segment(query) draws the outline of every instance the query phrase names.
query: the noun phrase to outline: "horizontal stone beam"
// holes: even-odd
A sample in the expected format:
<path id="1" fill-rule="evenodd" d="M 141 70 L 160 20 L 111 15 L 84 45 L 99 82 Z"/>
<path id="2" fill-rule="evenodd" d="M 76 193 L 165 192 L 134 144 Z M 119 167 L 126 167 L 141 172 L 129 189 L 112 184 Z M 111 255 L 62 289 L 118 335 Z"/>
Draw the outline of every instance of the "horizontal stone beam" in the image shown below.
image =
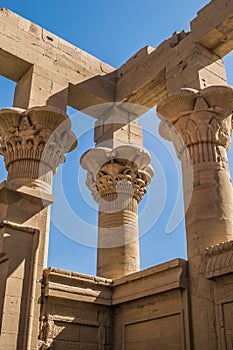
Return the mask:
<path id="1" fill-rule="evenodd" d="M 113 72 L 103 76 L 99 75 L 84 81 L 80 83 L 75 85 L 73 84 L 69 84 L 68 104 L 72 107 L 79 110 L 84 110 L 90 107 L 100 104 L 104 103 L 113 102 L 115 101 L 116 85 L 117 77 L 117 71 L 113 71 Z M 95 114 L 92 113 L 95 118 Z"/>
<path id="2" fill-rule="evenodd" d="M 182 62 L 183 57 L 189 53 L 192 55 L 191 48 L 200 45 L 204 49 L 208 49 L 209 53 L 213 55 L 213 62 L 223 57 L 233 49 L 233 4 L 232 0 L 212 0 L 209 4 L 199 11 L 197 16 L 191 23 L 191 32 L 174 33 L 172 37 L 168 39 L 155 49 L 150 47 L 146 47 L 137 53 L 120 68 L 118 70 L 118 79 L 116 93 L 116 101 L 124 101 L 141 104 L 148 108 L 150 108 L 157 104 L 158 100 L 167 92 L 167 79 L 166 75 L 167 67 L 176 63 Z"/>
<path id="3" fill-rule="evenodd" d="M 8 52 L 3 50 L 1 45 L 2 41 L 2 36 L 0 32 L 0 75 L 1 75 L 11 80 L 16 82 L 28 71 L 31 66 L 32 65 L 28 62 Z"/>
<path id="4" fill-rule="evenodd" d="M 209 80 L 206 84 L 225 84 L 224 69 L 219 59 L 232 50 L 233 46 L 233 0 L 213 0 L 202 9 L 191 23 L 191 32 L 176 33 L 155 49 L 148 46 L 138 52 L 117 70 L 113 68 L 40 27 L 5 9 L 0 10 L 0 74 L 12 80 L 18 82 L 16 90 L 14 105 L 23 108 L 46 104 L 54 105 L 65 109 L 68 104 L 76 109 L 81 110 L 94 105 L 109 102 L 130 102 L 149 108 L 153 107 L 174 86 L 174 82 L 195 88 L 202 88 L 197 80 Z M 207 73 L 200 76 L 199 72 L 206 68 Z M 214 77 L 217 73 L 219 79 L 215 82 Z M 173 80 L 173 71 L 177 75 Z M 193 63 L 193 56 L 198 63 Z"/>
<path id="5" fill-rule="evenodd" d="M 93 104 L 97 101 L 113 101 L 115 97 L 114 79 L 111 79 L 111 74 L 107 79 L 103 79 L 100 87 L 100 78 L 114 71 L 115 69 L 91 55 L 72 45 L 50 32 L 6 9 L 0 9 L 0 74 L 5 77 L 19 83 L 19 87 L 16 92 L 15 103 L 21 100 L 21 96 L 17 97 L 22 89 L 27 91 L 27 100 L 24 96 L 24 105 L 19 107 L 27 108 L 37 104 L 46 104 L 48 100 L 58 103 L 56 98 L 50 99 L 54 95 L 59 98 L 59 92 L 63 99 L 65 95 L 67 100 L 62 104 L 68 104 L 68 93 L 63 91 L 67 89 L 70 83 L 74 86 L 86 80 L 87 82 L 84 87 L 82 84 L 78 90 L 82 89 L 86 90 L 86 94 L 90 93 Z M 74 100 L 73 88 L 70 88 L 72 106 L 79 109 L 84 108 L 83 93 L 77 93 Z M 97 76 L 97 81 L 89 79 Z"/>

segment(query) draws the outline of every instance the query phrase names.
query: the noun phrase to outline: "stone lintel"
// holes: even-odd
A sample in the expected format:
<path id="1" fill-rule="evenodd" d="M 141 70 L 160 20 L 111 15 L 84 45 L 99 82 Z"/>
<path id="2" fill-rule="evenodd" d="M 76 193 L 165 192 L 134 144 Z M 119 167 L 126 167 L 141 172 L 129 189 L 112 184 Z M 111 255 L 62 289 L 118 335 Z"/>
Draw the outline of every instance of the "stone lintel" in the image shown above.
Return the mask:
<path id="1" fill-rule="evenodd" d="M 187 87 L 195 89 L 203 89 L 209 86 L 216 85 L 227 85 L 226 73 L 223 61 L 219 57 L 219 56 L 213 53 L 198 43 L 195 43 L 189 47 L 185 46 L 184 50 L 176 50 L 173 55 L 173 60 L 168 63 L 166 69 L 166 81 L 167 91 L 170 93 L 178 89 Z"/>
<path id="2" fill-rule="evenodd" d="M 99 100 L 107 102 L 110 98 L 112 102 L 115 94 L 114 79 L 111 75 L 106 79 L 102 80 L 102 85 L 100 90 L 99 77 L 105 75 L 114 71 L 114 68 L 82 50 L 35 24 L 23 18 L 7 9 L 0 9 L 0 40 L 1 44 L 0 53 L 0 74 L 16 82 L 19 82 L 19 86 L 25 91 L 30 91 L 20 107 L 26 109 L 30 107 L 47 104 L 55 106 L 59 106 L 64 109 L 70 103 L 74 108 L 81 109 L 86 107 L 84 102 L 83 95 L 76 94 L 76 101 L 71 87 L 70 99 L 69 103 L 68 89 L 69 83 L 75 85 L 87 80 L 87 85 L 80 87 L 88 90 L 90 96 L 86 96 L 87 106 L 92 99 L 92 105 L 96 104 Z M 20 97 L 21 93 L 20 89 L 16 89 L 15 102 L 15 106 L 22 103 Z M 96 81 L 89 80 L 94 77 L 97 77 Z M 98 90 L 95 86 L 99 86 Z"/>
<path id="3" fill-rule="evenodd" d="M 115 99 L 116 87 L 117 75 L 117 71 L 112 71 L 114 72 L 104 75 L 98 75 L 86 80 L 76 84 L 70 83 L 68 87 L 68 105 L 76 109 L 80 110 L 89 115 L 95 118 L 98 118 L 98 108 L 94 107 L 97 105 L 104 105 L 108 103 L 112 103 Z"/>
<path id="4" fill-rule="evenodd" d="M 186 75 L 193 74 L 194 69 L 198 75 L 194 78 L 190 76 L 187 82 L 195 88 L 201 88 L 213 84 L 224 84 L 225 78 L 224 68 L 218 60 L 232 50 L 233 46 L 232 32 L 233 28 L 231 17 L 233 13 L 233 5 L 231 0 L 212 0 L 205 8 L 200 11 L 197 16 L 191 23 L 191 32 L 175 33 L 155 49 L 148 47 L 142 49 L 117 70 L 104 63 L 92 56 L 68 43 L 42 28 L 5 9 L 0 10 L 0 32 L 1 48 L 0 52 L 1 74 L 18 82 L 34 65 L 38 68 L 35 72 L 33 82 L 28 79 L 24 79 L 21 85 L 30 84 L 33 91 L 28 97 L 29 101 L 24 101 L 24 108 L 35 105 L 46 103 L 54 105 L 60 105 L 63 109 L 68 104 L 78 109 L 82 109 L 97 104 L 109 101 L 119 101 L 136 103 L 149 108 L 155 105 L 158 101 L 167 91 L 167 82 L 166 69 L 172 64 L 180 64 L 181 76 L 187 71 Z M 181 53 L 190 52 L 190 58 L 198 45 L 207 53 L 201 55 L 204 61 L 197 56 L 194 61 L 202 62 L 200 66 L 190 67 L 189 59 L 184 62 Z M 16 95 L 15 101 L 21 101 Z M 23 48 L 21 44 L 22 40 L 25 44 Z M 170 81 L 169 85 L 174 85 Z M 16 94 L 20 93 L 20 88 Z"/>
<path id="5" fill-rule="evenodd" d="M 192 63 L 187 59 L 187 63 L 183 59 L 184 53 L 190 52 L 190 58 L 196 50 L 197 45 L 203 46 L 204 51 L 209 52 L 208 56 L 212 55 L 212 59 L 209 61 L 208 66 L 223 57 L 233 49 L 233 42 L 232 38 L 233 26 L 232 16 L 233 12 L 233 4 L 231 0 L 212 0 L 206 7 L 199 11 L 197 16 L 191 23 L 191 32 L 174 32 L 173 36 L 163 42 L 155 49 L 150 48 L 149 50 L 145 48 L 139 55 L 135 54 L 134 64 L 130 58 L 124 65 L 118 69 L 118 79 L 116 93 L 116 100 L 121 101 L 134 102 L 150 108 L 157 104 L 163 95 L 167 93 L 166 69 L 169 65 L 180 64 L 181 73 L 186 70 L 188 76 L 194 74 L 186 64 Z M 202 72 L 201 79 L 207 79 L 210 84 L 216 84 L 216 76 Z M 223 68 L 217 66 L 214 67 L 215 72 L 220 70 L 225 76 Z M 198 69 L 205 68 L 197 65 L 195 70 L 198 76 Z M 204 53 L 203 58 L 207 62 L 206 53 Z M 197 86 L 192 86 L 189 84 L 190 87 L 197 88 Z M 191 54 L 190 48 L 194 50 Z M 212 71 L 213 67 L 208 70 Z"/>
<path id="6" fill-rule="evenodd" d="M 76 61 L 77 68 L 79 67 L 81 71 L 76 71 L 76 76 L 80 76 L 87 77 L 93 75 L 104 75 L 113 71 L 114 69 L 109 65 L 103 62 L 97 58 L 78 48 L 52 33 L 30 21 L 3 7 L 0 11 L 0 32 L 4 39 L 2 43 L 1 49 L 31 64 L 39 63 L 41 67 L 46 63 L 51 66 L 55 63 L 57 66 L 56 70 L 59 71 L 59 63 L 63 61 L 60 55 L 64 56 L 66 64 L 62 68 L 69 68 L 68 73 L 72 75 L 72 67 L 71 62 Z M 24 45 L 21 44 L 22 40 L 24 41 Z M 43 55 L 46 49 L 47 54 Z M 15 47 L 13 44 L 14 41 Z"/>

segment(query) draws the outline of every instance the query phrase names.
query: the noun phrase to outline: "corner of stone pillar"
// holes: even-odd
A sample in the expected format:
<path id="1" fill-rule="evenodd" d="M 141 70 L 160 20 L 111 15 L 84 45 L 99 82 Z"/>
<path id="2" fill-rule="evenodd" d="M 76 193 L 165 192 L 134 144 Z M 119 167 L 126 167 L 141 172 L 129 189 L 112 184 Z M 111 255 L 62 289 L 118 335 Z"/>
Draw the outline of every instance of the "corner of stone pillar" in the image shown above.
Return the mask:
<path id="1" fill-rule="evenodd" d="M 114 103 L 106 106 L 105 109 L 103 106 L 103 113 L 97 116 L 98 118 L 95 124 L 94 133 L 94 140 L 97 146 L 112 148 L 122 145 L 128 144 L 132 144 L 143 145 L 142 127 L 138 123 L 137 121 L 140 115 L 146 112 L 146 109 L 140 106 L 128 103 Z"/>
<path id="2" fill-rule="evenodd" d="M 68 99 L 68 87 L 69 83 L 66 77 L 57 77 L 46 67 L 38 66 L 36 63 L 31 65 L 27 72 L 20 78 L 16 85 L 14 96 L 13 107 L 27 109 L 37 106 L 42 106 L 42 107 L 46 105 L 59 108 L 65 112 L 67 107 Z"/>

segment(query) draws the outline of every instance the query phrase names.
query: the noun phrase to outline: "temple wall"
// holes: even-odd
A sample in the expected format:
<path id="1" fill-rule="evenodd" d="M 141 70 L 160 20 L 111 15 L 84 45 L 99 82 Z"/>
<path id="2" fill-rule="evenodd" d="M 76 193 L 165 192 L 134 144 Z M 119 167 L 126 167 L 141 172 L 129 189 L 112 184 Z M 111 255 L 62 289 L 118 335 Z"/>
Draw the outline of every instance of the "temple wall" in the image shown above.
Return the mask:
<path id="1" fill-rule="evenodd" d="M 122 349 L 126 350 L 137 349 L 190 349 L 187 289 L 186 262 L 179 259 L 114 280 L 88 276 L 51 268 L 44 271 L 44 286 L 42 296 L 41 330 L 40 337 L 40 349 L 85 349 L 89 350 L 96 349 L 108 350 Z"/>

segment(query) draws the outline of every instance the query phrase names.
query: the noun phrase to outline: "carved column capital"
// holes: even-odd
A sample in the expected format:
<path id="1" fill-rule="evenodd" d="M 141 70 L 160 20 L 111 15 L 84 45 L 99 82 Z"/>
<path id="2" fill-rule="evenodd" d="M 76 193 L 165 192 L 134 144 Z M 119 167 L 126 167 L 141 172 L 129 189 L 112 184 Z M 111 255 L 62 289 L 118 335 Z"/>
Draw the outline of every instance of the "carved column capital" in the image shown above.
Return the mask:
<path id="1" fill-rule="evenodd" d="M 94 198 L 98 203 L 102 197 L 103 198 L 108 201 L 112 201 L 120 194 L 125 194 L 133 198 L 139 203 L 146 192 L 146 187 L 150 182 L 153 175 L 153 170 L 150 165 L 150 155 L 144 148 L 140 148 L 132 145 L 123 145 L 113 149 L 100 147 L 97 147 L 87 152 L 81 157 L 81 166 L 88 171 L 86 184 L 91 191 Z"/>
<path id="2" fill-rule="evenodd" d="M 71 125 L 69 118 L 64 112 L 56 108 L 47 106 L 43 107 L 35 107 L 26 111 L 21 109 L 14 108 L 4 109 L 0 111 L 0 154 L 3 155 L 6 167 L 8 171 L 8 180 L 18 183 L 29 183 L 35 180 L 39 179 L 50 185 L 52 175 L 56 170 L 60 163 L 64 162 L 65 159 L 64 154 L 70 151 L 76 147 L 76 139 L 73 133 L 70 131 Z"/>
<path id="3" fill-rule="evenodd" d="M 167 95 L 157 106 L 157 112 L 162 121 L 160 125 L 160 135 L 173 142 L 178 156 L 181 160 L 185 150 L 188 150 L 193 164 L 205 162 L 216 162 L 222 165 L 227 162 L 227 152 L 230 148 L 232 128 L 233 92 L 232 87 L 222 86 L 212 86 L 199 91 L 191 89 L 181 89 L 179 92 Z"/>

